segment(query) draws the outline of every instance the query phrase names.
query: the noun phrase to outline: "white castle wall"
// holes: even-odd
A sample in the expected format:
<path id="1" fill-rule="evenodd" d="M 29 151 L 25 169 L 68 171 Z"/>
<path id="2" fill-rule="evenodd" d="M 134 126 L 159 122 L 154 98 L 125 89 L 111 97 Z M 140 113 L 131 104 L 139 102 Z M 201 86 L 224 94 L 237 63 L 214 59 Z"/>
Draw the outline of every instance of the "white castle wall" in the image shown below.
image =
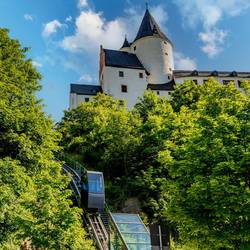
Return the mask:
<path id="1" fill-rule="evenodd" d="M 104 69 L 103 79 L 102 84 L 103 88 L 103 92 L 114 97 L 119 99 L 120 100 L 126 100 L 127 105 L 129 110 L 130 109 L 138 102 L 138 97 L 139 97 L 143 96 L 144 92 L 145 91 L 147 87 L 146 74 L 144 70 L 124 68 L 111 67 L 107 66 Z M 127 87 L 127 93 L 122 92 L 121 89 L 121 85 L 126 85 Z M 124 77 L 119 77 L 119 71 L 123 71 L 124 73 Z M 139 78 L 139 73 L 143 73 L 143 78 Z"/>
<path id="2" fill-rule="evenodd" d="M 173 70 L 173 52 L 172 45 L 168 42 L 160 38 L 156 37 L 144 37 L 134 42 L 131 47 L 131 51 L 135 53 L 143 65 L 150 74 L 147 79 L 149 83 L 155 84 L 159 84 L 168 82 L 172 78 Z"/>
<path id="3" fill-rule="evenodd" d="M 86 98 L 88 98 L 90 102 L 91 100 L 94 96 L 92 95 L 82 95 L 74 93 L 70 93 L 70 107 L 68 108 L 72 109 L 76 108 L 80 103 L 85 102 L 86 102 Z"/>

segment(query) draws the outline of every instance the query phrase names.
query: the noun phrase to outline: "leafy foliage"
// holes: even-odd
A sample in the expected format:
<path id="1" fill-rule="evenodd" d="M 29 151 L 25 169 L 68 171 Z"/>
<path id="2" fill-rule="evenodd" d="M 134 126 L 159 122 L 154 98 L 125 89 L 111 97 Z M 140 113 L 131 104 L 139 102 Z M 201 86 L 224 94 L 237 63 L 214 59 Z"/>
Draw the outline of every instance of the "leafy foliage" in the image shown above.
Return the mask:
<path id="1" fill-rule="evenodd" d="M 81 160 L 89 167 L 104 171 L 108 180 L 108 194 L 120 198 L 111 202 L 123 202 L 129 196 L 134 195 L 140 198 L 143 210 L 148 216 L 148 221 L 168 224 L 178 229 L 181 241 L 175 248 L 180 249 L 243 249 L 249 246 L 250 230 L 249 226 L 250 204 L 249 144 L 250 114 L 249 83 L 243 83 L 244 89 L 239 90 L 232 84 L 222 85 L 211 78 L 206 84 L 197 85 L 191 80 L 177 87 L 170 100 L 161 98 L 150 91 L 145 92 L 144 96 L 132 111 L 126 111 L 124 106 L 110 97 L 102 95 L 97 96 L 93 102 L 82 104 L 77 109 L 66 112 L 65 116 L 58 129 L 63 133 L 61 144 L 67 153 L 77 153 L 82 156 Z"/>
<path id="2" fill-rule="evenodd" d="M 116 177 L 120 177 L 128 172 L 127 166 L 131 165 L 133 161 L 132 151 L 133 152 L 140 139 L 137 132 L 136 128 L 140 122 L 139 117 L 135 114 L 128 113 L 124 104 L 119 102 L 118 100 L 114 100 L 110 97 L 103 94 L 100 94 L 91 102 L 84 103 L 72 111 L 65 111 L 65 115 L 62 121 L 58 126 L 58 131 L 60 131 L 62 135 L 61 145 L 65 148 L 66 151 L 75 154 L 81 155 L 81 159 L 86 164 L 87 168 L 93 168 L 104 172 L 106 176 L 111 178 Z"/>
<path id="3" fill-rule="evenodd" d="M 182 89 L 190 88 L 188 92 L 180 90 L 182 99 L 186 100 L 186 96 L 197 96 L 195 103 L 184 103 L 180 106 L 178 118 L 182 128 L 176 129 L 174 134 L 166 142 L 166 150 L 160 153 L 161 162 L 168 168 L 170 178 L 165 182 L 166 192 L 166 206 L 165 215 L 177 224 L 182 238 L 186 242 L 195 241 L 201 249 L 239 249 L 244 244 L 249 243 L 250 233 L 249 222 L 250 208 L 249 149 L 250 144 L 248 132 L 250 127 L 249 112 L 249 97 L 232 85 L 224 86 L 211 79 L 207 84 L 193 88 L 189 82 Z M 172 103 L 181 101 L 173 99 Z"/>
<path id="4" fill-rule="evenodd" d="M 46 117 L 42 110 L 42 106 L 35 96 L 36 91 L 40 89 L 39 81 L 41 76 L 32 66 L 31 60 L 26 59 L 27 48 L 22 48 L 18 41 L 9 38 L 7 29 L 0 29 L 0 183 L 1 187 L 0 194 L 0 249 L 18 249 L 25 240 L 31 241 L 32 247 L 44 249 L 91 249 L 91 244 L 87 239 L 81 225 L 80 210 L 71 207 L 72 203 L 69 199 L 71 192 L 67 189 L 69 178 L 61 174 L 61 166 L 53 161 L 53 153 L 59 149 L 57 142 L 60 136 L 53 128 L 53 121 Z"/>

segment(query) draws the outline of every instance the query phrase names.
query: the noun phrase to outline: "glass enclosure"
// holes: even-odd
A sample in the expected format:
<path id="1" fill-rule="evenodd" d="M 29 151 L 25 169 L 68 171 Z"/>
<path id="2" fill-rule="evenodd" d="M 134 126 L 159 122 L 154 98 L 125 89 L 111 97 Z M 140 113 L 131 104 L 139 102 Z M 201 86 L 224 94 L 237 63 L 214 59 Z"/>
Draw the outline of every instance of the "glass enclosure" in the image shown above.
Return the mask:
<path id="1" fill-rule="evenodd" d="M 102 173 L 87 172 L 89 173 L 87 173 L 88 179 L 88 191 L 91 193 L 104 193 L 104 188 L 103 177 Z"/>
<path id="2" fill-rule="evenodd" d="M 151 244 L 150 235 L 147 229 L 140 218 L 139 215 L 135 214 L 130 214 L 112 213 L 111 215 L 114 225 L 119 233 L 120 238 L 120 248 L 118 249 L 140 250 L 151 250 Z M 117 240 L 118 235 L 117 234 L 115 238 L 114 236 L 114 240 L 118 241 Z M 121 245 L 123 245 L 123 247 L 121 247 Z M 119 248 L 115 248 L 113 249 L 117 249 Z"/>

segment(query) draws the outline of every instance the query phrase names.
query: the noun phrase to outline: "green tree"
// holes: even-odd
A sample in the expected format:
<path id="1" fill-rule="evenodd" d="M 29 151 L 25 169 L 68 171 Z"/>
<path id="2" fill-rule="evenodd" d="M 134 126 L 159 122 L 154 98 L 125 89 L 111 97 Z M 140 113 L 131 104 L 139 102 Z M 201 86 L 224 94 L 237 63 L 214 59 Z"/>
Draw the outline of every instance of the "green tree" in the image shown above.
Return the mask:
<path id="1" fill-rule="evenodd" d="M 109 178 L 119 177 L 128 173 L 129 167 L 133 161 L 133 152 L 140 139 L 136 129 L 140 121 L 139 117 L 137 115 L 127 111 L 125 104 L 120 102 L 119 100 L 115 100 L 111 97 L 103 94 L 98 94 L 91 102 L 83 103 L 76 108 L 70 111 L 66 111 L 61 123 L 58 126 L 58 131 L 60 131 L 62 135 L 61 144 L 66 152 L 80 156 L 79 160 L 84 162 L 87 168 L 103 171 L 106 177 Z"/>
<path id="2" fill-rule="evenodd" d="M 69 199 L 70 191 L 66 189 L 70 179 L 61 174 L 61 166 L 53 161 L 53 153 L 59 149 L 57 142 L 60 138 L 58 133 L 53 128 L 53 121 L 46 117 L 42 110 L 41 101 L 36 99 L 35 94 L 41 87 L 39 83 L 41 76 L 33 67 L 30 59 L 26 58 L 27 48 L 22 48 L 17 40 L 10 39 L 7 30 L 0 28 L 0 174 L 1 189 L 0 194 L 0 245 L 4 249 L 16 249 L 24 240 L 30 240 L 33 247 L 56 249 L 81 249 L 86 246 L 86 250 L 91 247 L 90 241 L 85 240 L 85 235 L 81 225 L 80 210 L 71 207 L 72 203 Z"/>
<path id="3" fill-rule="evenodd" d="M 136 189 L 142 204 L 143 210 L 147 213 L 149 222 L 162 222 L 163 218 L 161 215 L 162 208 L 162 192 L 164 192 L 162 184 L 168 177 L 168 170 L 159 162 L 158 157 L 159 152 L 165 149 L 165 141 L 169 138 L 173 131 L 173 121 L 175 121 L 176 117 L 170 104 L 168 99 L 160 97 L 151 91 L 146 91 L 140 101 L 135 107 L 135 113 L 137 111 L 142 121 L 141 124 L 138 128 L 139 133 L 141 137 L 140 143 L 135 151 L 136 159 L 136 166 L 133 175 L 136 177 L 131 187 Z"/>
<path id="4" fill-rule="evenodd" d="M 164 200 L 166 208 L 164 212 L 165 216 L 177 224 L 183 242 L 196 242 L 199 249 L 240 249 L 249 244 L 250 234 L 249 218 L 250 214 L 250 190 L 249 159 L 250 142 L 249 138 L 250 124 L 249 108 L 250 98 L 243 91 L 237 90 L 233 84 L 223 86 L 211 78 L 207 83 L 198 87 L 189 82 L 180 87 L 172 101 L 173 107 L 178 107 L 178 117 L 175 123 L 175 131 L 166 142 L 166 150 L 160 152 L 159 159 L 168 170 L 169 178 L 164 182 L 165 190 Z M 190 100 L 189 96 L 197 96 L 191 101 L 181 101 Z"/>

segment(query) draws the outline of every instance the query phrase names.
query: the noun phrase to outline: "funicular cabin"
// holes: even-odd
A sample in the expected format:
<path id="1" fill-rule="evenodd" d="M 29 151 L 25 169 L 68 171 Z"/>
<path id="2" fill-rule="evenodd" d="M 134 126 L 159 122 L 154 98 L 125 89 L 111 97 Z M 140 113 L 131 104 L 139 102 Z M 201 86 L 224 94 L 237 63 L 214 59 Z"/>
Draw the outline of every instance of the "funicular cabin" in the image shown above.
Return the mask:
<path id="1" fill-rule="evenodd" d="M 102 210 L 104 209 L 105 199 L 105 191 L 103 174 L 102 172 L 90 171 L 85 171 L 83 178 L 82 176 L 83 184 L 82 193 L 83 201 L 83 205 L 86 209 L 97 210 Z"/>

